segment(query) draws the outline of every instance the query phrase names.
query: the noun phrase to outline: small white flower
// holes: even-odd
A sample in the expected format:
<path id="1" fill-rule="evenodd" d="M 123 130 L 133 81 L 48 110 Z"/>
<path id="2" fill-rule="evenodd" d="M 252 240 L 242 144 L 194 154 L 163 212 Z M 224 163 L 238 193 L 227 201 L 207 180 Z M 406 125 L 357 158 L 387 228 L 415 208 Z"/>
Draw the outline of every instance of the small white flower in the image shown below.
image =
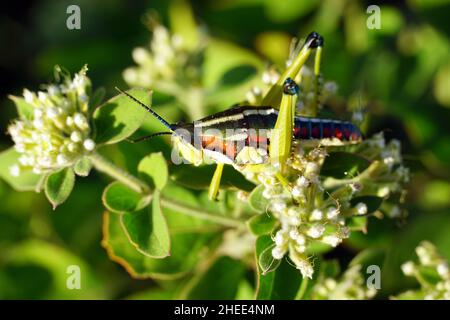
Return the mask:
<path id="1" fill-rule="evenodd" d="M 405 275 L 410 276 L 414 275 L 415 270 L 415 266 L 413 262 L 411 261 L 405 262 L 407 263 L 402 264 L 401 268 L 403 272 Z"/>
<path id="2" fill-rule="evenodd" d="M 59 154 L 57 157 L 57 162 L 60 166 L 64 166 L 65 165 L 68 163 L 68 159 L 62 154 Z"/>
<path id="3" fill-rule="evenodd" d="M 285 253 L 286 252 L 279 247 L 277 246 L 272 249 L 272 257 L 277 260 L 278 260 L 282 259 Z"/>
<path id="4" fill-rule="evenodd" d="M 339 210 L 335 207 L 330 207 L 327 212 L 327 218 L 331 220 L 335 219 L 338 215 L 339 214 Z"/>
<path id="5" fill-rule="evenodd" d="M 281 246 L 285 244 L 287 242 L 286 235 L 283 231 L 281 231 L 281 230 L 277 232 L 274 238 L 274 241 L 277 246 Z"/>
<path id="6" fill-rule="evenodd" d="M 14 165 L 9 168 L 11 176 L 18 177 L 20 174 L 20 167 L 18 165 Z"/>
<path id="7" fill-rule="evenodd" d="M 74 142 L 76 143 L 81 141 L 82 139 L 82 134 L 78 131 L 73 131 L 70 136 L 70 139 Z"/>
<path id="8" fill-rule="evenodd" d="M 307 234 L 310 237 L 316 239 L 322 236 L 325 230 L 325 228 L 323 225 L 317 224 L 315 225 L 314 225 L 308 229 Z"/>
<path id="9" fill-rule="evenodd" d="M 91 139 L 86 139 L 83 143 L 84 148 L 88 151 L 92 151 L 94 150 L 96 145 L 95 146 L 95 142 Z"/>
<path id="10" fill-rule="evenodd" d="M 23 95 L 26 102 L 30 104 L 33 103 L 34 98 L 34 94 L 30 91 L 28 89 L 24 89 Z"/>
<path id="11" fill-rule="evenodd" d="M 79 113 L 75 113 L 73 117 L 74 122 L 77 127 L 82 130 L 84 130 L 88 128 L 89 126 L 85 116 L 83 114 Z"/>
<path id="12" fill-rule="evenodd" d="M 356 205 L 357 214 L 359 215 L 363 215 L 367 214 L 368 210 L 367 206 L 366 204 L 361 202 Z"/>
<path id="13" fill-rule="evenodd" d="M 306 243 L 306 239 L 303 235 L 299 235 L 296 239 L 296 244 L 300 246 L 304 246 Z"/>
<path id="14" fill-rule="evenodd" d="M 332 246 L 332 247 L 336 247 L 342 240 L 338 237 L 334 235 L 328 235 L 324 237 L 323 236 L 322 242 L 323 242 Z"/>
<path id="15" fill-rule="evenodd" d="M 447 278 L 449 275 L 449 267 L 447 263 L 443 262 L 437 266 L 437 271 L 439 275 L 443 278 Z"/>
<path id="16" fill-rule="evenodd" d="M 296 240 L 298 239 L 300 235 L 298 231 L 299 230 L 295 228 L 295 229 L 290 230 L 289 232 L 289 236 L 292 240 Z"/>
<path id="17" fill-rule="evenodd" d="M 294 186 L 291 191 L 292 196 L 297 198 L 302 196 L 303 194 L 304 196 L 304 190 L 303 188 L 298 186 Z"/>
<path id="18" fill-rule="evenodd" d="M 318 221 L 323 219 L 323 213 L 322 211 L 318 209 L 314 209 L 311 214 L 310 216 L 310 220 L 313 221 Z"/>
<path id="19" fill-rule="evenodd" d="M 280 199 L 276 199 L 278 200 L 274 200 L 271 204 L 271 210 L 278 213 L 282 212 L 287 207 L 286 202 Z"/>
<path id="20" fill-rule="evenodd" d="M 314 270 L 310 263 L 306 260 L 301 260 L 297 267 L 300 271 L 303 277 L 306 277 L 312 279 L 312 277 Z"/>
<path id="21" fill-rule="evenodd" d="M 301 188 L 303 188 L 308 187 L 309 183 L 308 179 L 307 179 L 303 176 L 301 176 L 297 179 L 296 184 L 297 186 Z"/>

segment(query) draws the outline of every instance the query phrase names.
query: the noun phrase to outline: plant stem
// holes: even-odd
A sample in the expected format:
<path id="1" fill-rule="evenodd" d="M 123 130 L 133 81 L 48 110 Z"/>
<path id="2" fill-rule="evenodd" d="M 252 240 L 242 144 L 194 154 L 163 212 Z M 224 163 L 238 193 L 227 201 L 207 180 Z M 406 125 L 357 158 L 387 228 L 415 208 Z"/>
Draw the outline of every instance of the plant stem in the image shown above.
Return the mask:
<path id="1" fill-rule="evenodd" d="M 121 182 L 128 187 L 137 192 L 142 193 L 148 193 L 150 190 L 147 184 L 142 181 L 136 177 L 132 175 L 123 169 L 115 165 L 108 160 L 97 153 L 95 153 L 90 156 L 93 165 L 98 171 L 102 172 L 115 179 Z"/>
<path id="2" fill-rule="evenodd" d="M 303 299 L 304 295 L 306 292 L 308 286 L 309 280 L 309 278 L 305 277 L 302 280 L 299 290 L 295 298 L 295 300 L 299 300 Z"/>
<path id="3" fill-rule="evenodd" d="M 121 182 L 128 187 L 142 194 L 149 195 L 152 191 L 147 184 L 138 178 L 132 175 L 123 169 L 118 167 L 97 153 L 90 156 L 94 168 Z M 167 198 L 161 197 L 160 200 L 162 206 L 176 211 L 180 213 L 217 223 L 229 227 L 240 227 L 244 226 L 244 222 L 240 220 L 215 214 L 216 213 L 209 212 L 199 208 L 191 207 Z"/>
<path id="4" fill-rule="evenodd" d="M 167 198 L 161 197 L 160 201 L 162 206 L 168 208 L 184 214 L 213 222 L 226 226 L 231 227 L 241 227 L 245 225 L 241 220 L 236 219 L 215 214 L 209 212 L 198 208 L 187 206 Z"/>

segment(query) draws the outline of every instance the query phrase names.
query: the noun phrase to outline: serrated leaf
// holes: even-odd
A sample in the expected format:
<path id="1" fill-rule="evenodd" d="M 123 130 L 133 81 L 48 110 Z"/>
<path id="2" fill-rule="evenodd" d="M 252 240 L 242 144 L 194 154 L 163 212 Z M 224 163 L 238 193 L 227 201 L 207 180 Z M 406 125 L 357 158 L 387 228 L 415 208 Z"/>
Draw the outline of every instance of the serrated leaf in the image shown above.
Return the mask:
<path id="1" fill-rule="evenodd" d="M 129 188 L 121 183 L 116 181 L 108 185 L 103 192 L 102 199 L 105 206 L 109 211 L 120 213 L 137 211 L 143 209 L 149 203 L 150 197 L 144 197 L 139 193 Z"/>
<path id="2" fill-rule="evenodd" d="M 131 135 L 141 126 L 142 122 L 146 119 L 147 113 L 144 108 L 140 106 L 134 101 L 124 95 L 121 94 L 114 97 L 96 109 L 93 114 L 93 120 L 95 127 L 95 140 L 97 144 L 109 144 L 116 143 L 125 139 Z M 151 94 L 149 91 L 140 89 L 133 89 L 128 91 L 128 93 L 150 107 L 151 101 Z"/>
<path id="3" fill-rule="evenodd" d="M 33 118 L 34 116 L 34 108 L 30 103 L 26 102 L 24 98 L 11 95 L 9 96 L 8 96 L 15 104 L 18 114 L 21 119 L 25 119 L 29 120 Z"/>
<path id="4" fill-rule="evenodd" d="M 151 205 L 146 209 L 136 212 L 125 213 L 121 215 L 121 221 L 124 229 L 132 244 L 136 247 L 138 251 L 147 256 L 153 258 L 164 258 L 170 255 L 170 237 L 168 228 L 165 217 L 163 216 L 160 205 L 159 195 L 159 191 L 155 191 L 153 197 Z"/>
<path id="5" fill-rule="evenodd" d="M 52 205 L 54 210 L 58 205 L 63 203 L 69 196 L 72 191 L 74 185 L 75 179 L 75 175 L 72 168 L 66 168 L 51 174 L 46 178 L 45 185 L 45 193 L 48 199 Z"/>
<path id="6" fill-rule="evenodd" d="M 73 168 L 76 175 L 77 174 L 79 176 L 85 177 L 89 175 L 89 173 L 92 168 L 92 164 L 91 160 L 87 157 L 82 157 L 82 158 L 78 160 L 75 164 Z"/>
<path id="7" fill-rule="evenodd" d="M 267 212 L 267 209 L 269 204 L 269 200 L 264 197 L 263 196 L 263 192 L 265 188 L 264 185 L 260 185 L 255 188 L 252 191 L 249 196 L 248 200 L 251 207 L 253 209 L 258 212 L 263 213 Z"/>
<path id="8" fill-rule="evenodd" d="M 338 178 L 336 179 L 350 178 L 362 172 L 369 167 L 370 161 L 358 155 L 352 153 L 344 152 L 332 152 L 327 156 L 321 169 L 321 175 L 324 176 Z"/>
<path id="9" fill-rule="evenodd" d="M 258 236 L 268 234 L 270 234 L 273 230 L 277 224 L 277 221 L 271 214 L 267 213 L 262 213 L 252 217 L 247 221 L 247 225 L 249 229 L 254 235 Z"/>
<path id="10" fill-rule="evenodd" d="M 18 159 L 20 155 L 14 148 L 10 148 L 0 153 L 0 177 L 3 179 L 17 191 L 39 191 L 40 187 L 39 187 L 44 176 L 40 175 L 34 174 L 30 168 L 26 171 L 22 170 L 18 176 L 13 176 L 10 172 L 10 168 L 14 165 L 18 165 Z"/>
<path id="11" fill-rule="evenodd" d="M 168 179 L 168 169 L 166 161 L 162 153 L 158 152 L 159 153 L 153 153 L 147 156 L 141 160 L 138 166 L 138 171 L 144 179 L 148 183 L 153 187 L 155 187 L 159 190 L 162 190 L 167 183 Z"/>
<path id="12" fill-rule="evenodd" d="M 190 165 L 184 165 L 174 166 L 176 165 L 170 167 L 170 178 L 179 184 L 186 187 L 194 189 L 208 189 L 215 170 L 215 165 L 203 165 L 198 167 Z M 246 191 L 250 191 L 254 189 L 255 185 L 247 180 L 243 175 L 235 170 L 230 166 L 224 166 L 220 186 L 221 189 L 240 189 Z"/>

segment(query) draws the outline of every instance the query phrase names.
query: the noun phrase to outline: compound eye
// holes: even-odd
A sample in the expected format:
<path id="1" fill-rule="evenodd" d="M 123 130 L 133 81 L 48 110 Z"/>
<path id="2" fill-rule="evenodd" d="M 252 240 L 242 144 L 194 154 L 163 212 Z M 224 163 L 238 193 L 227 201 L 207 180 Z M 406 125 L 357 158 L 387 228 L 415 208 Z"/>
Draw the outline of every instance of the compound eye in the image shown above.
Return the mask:
<path id="1" fill-rule="evenodd" d="M 295 81 L 293 79 L 289 78 L 287 78 L 284 83 L 283 88 L 283 92 L 286 94 L 293 95 L 298 94 L 299 90 L 299 88 Z"/>

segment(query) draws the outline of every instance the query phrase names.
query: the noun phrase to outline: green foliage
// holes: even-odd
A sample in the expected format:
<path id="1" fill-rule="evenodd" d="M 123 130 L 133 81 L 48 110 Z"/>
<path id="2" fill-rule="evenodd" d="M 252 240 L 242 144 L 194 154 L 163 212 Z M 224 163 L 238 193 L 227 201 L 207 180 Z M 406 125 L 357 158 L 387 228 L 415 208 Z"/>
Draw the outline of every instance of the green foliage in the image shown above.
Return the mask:
<path id="1" fill-rule="evenodd" d="M 74 186 L 75 180 L 75 176 L 74 171 L 70 168 L 66 168 L 54 173 L 48 175 L 45 181 L 45 193 L 48 199 L 52 205 L 54 210 L 58 205 L 63 203 L 69 196 Z"/>
<path id="2" fill-rule="evenodd" d="M 34 173 L 30 170 L 26 172 L 22 172 L 19 177 L 11 175 L 10 168 L 17 163 L 19 155 L 17 151 L 13 147 L 0 153 L 0 177 L 13 187 L 16 191 L 29 191 L 36 190 L 36 188 L 40 189 L 39 188 L 40 181 L 42 180 L 42 176 Z"/>
<path id="3" fill-rule="evenodd" d="M 152 258 L 164 258 L 170 255 L 170 239 L 168 227 L 165 218 L 162 213 L 159 198 L 159 192 L 155 191 L 153 195 L 151 204 L 148 209 L 145 209 L 138 212 L 125 213 L 121 215 L 121 222 L 129 240 L 138 250 L 140 252 Z"/>
<path id="4" fill-rule="evenodd" d="M 301 284 L 302 280 L 300 273 L 285 260 L 274 260 L 270 252 L 274 245 L 269 236 L 262 236 L 257 239 L 256 246 L 256 253 L 259 262 L 258 269 L 258 281 L 256 299 L 264 300 L 271 299 L 279 300 L 282 299 L 294 299 L 296 296 Z"/>
<path id="5" fill-rule="evenodd" d="M 3 253 L 0 262 L 0 299 L 92 299 L 117 298 L 140 299 L 281 299 L 312 298 L 312 290 L 322 278 L 338 279 L 346 270 L 340 267 L 379 265 L 382 271 L 382 287 L 376 298 L 425 299 L 425 292 L 411 289 L 415 284 L 401 273 L 401 264 L 413 257 L 414 248 L 425 238 L 435 243 L 446 259 L 450 259 L 448 166 L 450 155 L 448 123 L 450 100 L 448 95 L 449 53 L 448 1 L 411 1 L 403 6 L 381 5 L 382 29 L 368 30 L 366 7 L 356 1 L 342 5 L 336 1 L 231 1 L 219 6 L 196 4 L 195 13 L 210 31 L 207 37 L 198 29 L 188 2 L 175 0 L 164 3 L 141 4 L 132 8 L 121 2 L 88 3 L 81 32 L 69 33 L 55 26 L 64 24 L 61 4 L 42 2 L 33 7 L 33 16 L 40 27 L 34 30 L 17 29 L 14 19 L 5 19 L 5 29 L 12 28 L 22 37 L 33 41 L 17 41 L 0 59 L 20 81 L 8 83 L 5 91 L 16 94 L 37 81 L 45 83 L 54 64 L 58 62 L 75 71 L 87 61 L 94 84 L 105 86 L 89 94 L 90 133 L 103 154 L 124 170 L 119 181 L 105 182 L 89 153 L 83 153 L 71 166 L 55 172 L 33 173 L 32 169 L 21 170 L 19 177 L 11 174 L 21 155 L 4 140 L 0 155 L 0 247 Z M 148 32 L 137 17 L 149 9 L 159 13 L 160 22 L 168 19 L 172 30 L 186 39 L 189 69 L 182 68 L 163 81 L 127 91 L 147 105 L 154 107 L 171 122 L 195 120 L 243 101 L 251 88 L 262 84 L 261 75 L 269 60 L 284 68 L 292 35 L 301 38 L 313 29 L 326 36 L 322 64 L 325 88 L 330 78 L 339 86 L 338 94 L 327 100 L 322 115 L 347 121 L 351 116 L 341 110 L 367 112 L 361 128 L 366 136 L 384 129 L 386 136 L 401 139 L 407 165 L 412 171 L 407 198 L 400 189 L 393 194 L 383 193 L 383 188 L 392 184 L 388 177 L 378 178 L 379 188 L 365 188 L 349 202 L 348 213 L 360 203 L 367 205 L 367 214 L 349 219 L 351 237 L 337 250 L 316 240 L 304 254 L 314 256 L 314 278 L 305 281 L 289 258 L 274 259 L 272 253 L 278 220 L 270 213 L 270 201 L 263 196 L 264 186 L 255 184 L 229 166 L 224 166 L 218 202 L 207 201 L 207 191 L 215 165 L 172 165 L 165 160 L 170 158 L 169 140 L 162 136 L 140 144 L 128 144 L 125 140 L 136 132 L 137 136 L 158 132 L 162 128 L 145 110 L 123 95 L 114 96 L 113 86 L 125 87 L 120 78 L 125 66 L 131 65 L 130 44 L 146 44 Z M 370 181 L 372 168 L 384 169 L 388 166 L 353 146 L 330 149 L 319 175 L 331 197 L 323 200 L 332 202 L 337 190 L 346 189 L 361 173 Z M 82 269 L 82 290 L 68 290 L 66 268 L 75 264 Z M 21 118 L 30 121 L 33 117 L 33 106 L 19 96 L 9 96 Z M 418 270 L 419 278 L 432 287 L 439 280 L 435 270 L 422 265 Z M 14 119 L 11 102 L 3 98 L 1 109 L 4 129 Z M 104 250 L 97 244 L 101 236 L 101 203 L 98 199 L 103 188 L 103 246 L 111 260 L 121 265 L 129 274 L 106 260 Z M 398 214 L 394 220 L 378 217 L 403 207 L 409 210 L 409 218 Z M 42 191 L 57 211 L 52 213 L 43 196 L 21 191 Z M 135 176 L 144 184 L 132 189 Z M 22 52 L 28 52 L 26 64 Z M 112 98 L 101 104 L 105 96 Z M 135 281 L 150 278 L 154 281 Z"/>
<path id="6" fill-rule="evenodd" d="M 93 118 L 95 127 L 95 140 L 97 144 L 110 144 L 119 142 L 125 139 L 134 133 L 142 124 L 146 117 L 146 111 L 141 107 L 124 95 L 117 95 L 98 107 L 93 114 Z M 151 92 L 140 89 L 132 89 L 127 92 L 148 106 L 151 104 Z"/>

